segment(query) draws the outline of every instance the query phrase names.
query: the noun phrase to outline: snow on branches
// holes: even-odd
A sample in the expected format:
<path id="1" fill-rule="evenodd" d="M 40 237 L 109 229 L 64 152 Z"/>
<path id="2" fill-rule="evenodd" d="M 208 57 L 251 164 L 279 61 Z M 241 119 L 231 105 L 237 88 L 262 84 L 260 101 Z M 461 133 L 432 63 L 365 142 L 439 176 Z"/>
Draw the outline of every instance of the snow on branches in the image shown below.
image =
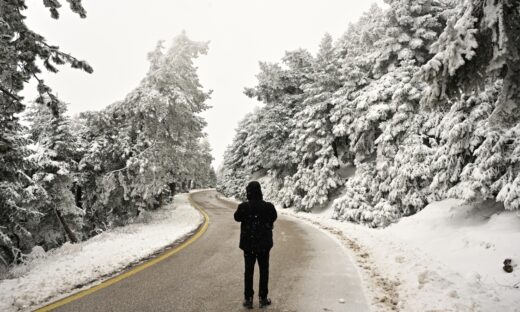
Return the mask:
<path id="1" fill-rule="evenodd" d="M 503 202 L 506 209 L 520 209 L 520 197 L 518 121 L 520 116 L 519 93 L 520 2 L 509 0 L 465 0 L 457 2 L 434 0 L 387 0 L 388 8 L 384 10 L 374 5 L 335 42 L 329 36 L 325 36 L 315 57 L 302 50 L 289 52 L 280 64 L 261 64 L 257 87 L 246 89 L 246 94 L 264 102 L 264 106 L 243 120 L 225 156 L 219 183 L 220 189 L 228 195 L 239 196 L 246 181 L 259 178 L 268 184 L 272 200 L 306 211 L 325 205 L 333 199 L 334 218 L 362 223 L 375 227 L 388 225 L 401 217 L 413 214 L 435 200 L 451 197 L 472 201 L 492 199 Z M 356 166 L 356 173 L 352 176 L 343 174 L 345 166 Z"/>
<path id="2" fill-rule="evenodd" d="M 1 138 L 9 141 L 11 148 L 0 153 L 1 160 L 9 160 L 12 167 L 4 167 L 4 161 L 0 166 L 0 259 L 5 266 L 22 261 L 34 246 L 42 246 L 45 250 L 59 246 L 68 241 L 73 243 L 93 236 L 107 229 L 135 221 L 147 210 L 157 209 L 175 193 L 195 187 L 208 187 L 216 185 L 216 176 L 211 165 L 211 150 L 203 132 L 206 122 L 198 114 L 206 109 L 210 92 L 204 91 L 199 81 L 193 60 L 207 52 L 208 43 L 191 41 L 184 32 L 175 38 L 171 47 L 165 50 L 161 42 L 149 56 L 150 69 L 138 87 L 128 94 L 124 100 L 113 104 L 98 112 L 85 112 L 73 120 L 65 114 L 67 105 L 45 95 L 43 104 L 31 105 L 23 117 L 28 127 L 7 127 L 11 132 L 4 131 Z M 69 1 L 78 10 L 79 1 Z M 48 3 L 55 5 L 57 1 Z"/>

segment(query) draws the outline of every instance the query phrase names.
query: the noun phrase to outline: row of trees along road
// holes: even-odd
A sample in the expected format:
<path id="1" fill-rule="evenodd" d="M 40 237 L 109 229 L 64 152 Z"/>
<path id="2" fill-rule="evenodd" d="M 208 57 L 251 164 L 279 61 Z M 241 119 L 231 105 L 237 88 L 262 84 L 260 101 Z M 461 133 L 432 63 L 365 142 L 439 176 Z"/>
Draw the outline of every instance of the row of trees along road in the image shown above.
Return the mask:
<path id="1" fill-rule="evenodd" d="M 287 52 L 280 63 L 260 63 L 257 86 L 247 88 L 244 93 L 264 103 L 259 109 L 245 117 L 238 127 L 233 141 L 225 153 L 223 165 L 219 173 L 218 189 L 229 196 L 244 197 L 242 186 L 246 180 L 262 177 L 271 199 L 304 211 L 323 206 L 333 199 L 334 218 L 366 224 L 374 227 L 387 225 L 401 217 L 413 214 L 431 202 L 449 197 L 460 198 L 470 201 L 495 200 L 512 210 L 520 209 L 520 34 L 520 2 L 511 0 L 385 0 L 387 7 L 383 9 L 375 5 L 336 40 L 325 34 L 316 56 L 303 49 Z"/>
<path id="2" fill-rule="evenodd" d="M 55 248 L 68 241 L 73 242 L 87 239 L 105 230 L 137 220 L 147 211 L 157 209 L 176 192 L 194 187 L 208 187 L 217 182 L 211 164 L 212 158 L 210 148 L 203 132 L 205 122 L 199 113 L 206 110 L 210 92 L 204 92 L 199 82 L 193 60 L 207 52 L 208 43 L 191 41 L 184 32 L 175 38 L 171 47 L 165 49 L 161 41 L 149 55 L 150 66 L 147 74 L 137 87 L 122 100 L 98 112 L 86 112 L 72 118 L 66 114 L 67 106 L 57 98 L 40 77 L 40 63 L 47 71 L 57 72 L 58 66 L 66 64 L 90 73 L 92 69 L 88 64 L 60 51 L 58 47 L 48 44 L 44 38 L 26 27 L 22 13 L 26 6 L 25 1 L 0 1 L 0 108 L 0 267 L 22 262 L 35 245 L 46 249 Z M 20 93 L 30 79 L 36 79 L 40 96 L 26 108 Z M 54 19 L 59 17 L 59 1 L 44 1 Z M 79 0 L 69 0 L 70 8 L 82 17 L 87 15 Z"/>

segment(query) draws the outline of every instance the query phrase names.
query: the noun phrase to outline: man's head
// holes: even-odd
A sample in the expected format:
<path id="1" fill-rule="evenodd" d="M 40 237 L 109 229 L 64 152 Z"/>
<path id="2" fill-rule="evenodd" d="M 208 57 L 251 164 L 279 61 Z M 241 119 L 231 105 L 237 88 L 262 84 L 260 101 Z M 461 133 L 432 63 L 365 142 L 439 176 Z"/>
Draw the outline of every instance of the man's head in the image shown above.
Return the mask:
<path id="1" fill-rule="evenodd" d="M 263 199 L 263 195 L 261 189 L 260 183 L 256 181 L 250 181 L 246 188 L 246 196 L 248 200 L 261 200 Z"/>

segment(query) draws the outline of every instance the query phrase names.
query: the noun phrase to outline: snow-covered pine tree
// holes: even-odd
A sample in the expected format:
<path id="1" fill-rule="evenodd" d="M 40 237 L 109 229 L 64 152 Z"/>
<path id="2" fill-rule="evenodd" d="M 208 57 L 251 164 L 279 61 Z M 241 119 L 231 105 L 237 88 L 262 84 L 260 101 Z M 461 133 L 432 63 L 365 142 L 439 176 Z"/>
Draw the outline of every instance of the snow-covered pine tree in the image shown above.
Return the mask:
<path id="1" fill-rule="evenodd" d="M 86 130 L 81 132 L 81 139 L 88 144 L 79 165 L 80 174 L 79 185 L 83 191 L 80 201 L 86 213 L 85 220 L 85 231 L 89 237 L 114 226 L 122 224 L 129 218 L 126 211 L 135 216 L 135 206 L 131 204 L 129 198 L 123 196 L 123 192 L 117 187 L 126 181 L 121 174 L 120 181 L 105 176 L 108 172 L 119 173 L 115 171 L 125 167 L 127 159 L 132 155 L 136 138 L 136 134 L 129 131 L 129 127 L 125 125 L 123 115 L 113 115 L 109 113 L 109 108 L 99 112 L 86 112 L 80 114 L 79 120 Z M 107 196 L 111 191 L 115 191 L 113 197 Z"/>
<path id="2" fill-rule="evenodd" d="M 362 65 L 371 67 L 375 64 L 368 62 L 377 56 L 377 52 L 374 48 L 375 42 L 379 41 L 386 31 L 386 26 L 385 11 L 374 2 L 369 10 L 363 13 L 357 22 L 349 24 L 347 31 L 336 41 L 335 47 L 336 53 L 339 58 L 338 61 L 347 62 L 351 64 L 356 63 L 360 66 Z M 343 65 L 343 74 L 348 75 L 350 71 L 345 71 L 345 65 Z"/>
<path id="3" fill-rule="evenodd" d="M 507 0 L 466 0 L 457 2 L 436 0 L 388 0 L 389 8 L 384 11 L 375 6 L 345 33 L 335 45 L 335 64 L 341 64 L 338 80 L 339 89 L 322 101 L 331 103 L 329 118 L 340 164 L 351 162 L 357 167 L 356 174 L 346 181 L 343 195 L 334 204 L 336 218 L 378 226 L 386 225 L 423 208 L 429 202 L 447 197 L 457 197 L 472 201 L 494 198 L 503 202 L 506 209 L 520 209 L 520 197 L 518 119 L 518 40 L 519 2 Z M 261 77 L 261 83 L 250 93 L 266 103 L 256 118 L 257 124 L 282 125 L 293 134 L 270 132 L 275 138 L 250 132 L 243 149 L 249 151 L 244 155 L 228 153 L 237 159 L 244 156 L 244 162 L 237 166 L 232 179 L 247 179 L 253 171 L 267 168 L 279 188 L 276 199 L 284 205 L 301 204 L 302 198 L 311 194 L 312 184 L 320 179 L 322 171 L 311 171 L 322 155 L 316 147 L 320 132 L 310 133 L 305 131 L 313 125 L 325 125 L 327 120 L 319 109 L 311 110 L 317 99 L 315 87 L 320 80 L 302 68 L 290 71 L 280 65 Z M 291 149 L 291 158 L 269 157 L 260 164 L 251 155 L 264 155 L 260 151 L 274 148 L 284 155 L 298 137 L 302 143 Z M 292 116 L 286 123 L 273 123 L 263 116 Z M 279 87 L 288 81 L 294 83 L 295 89 Z M 296 90 L 293 97 L 283 91 Z M 256 151 L 254 146 L 260 142 L 264 145 Z M 302 187 L 304 180 L 313 182 Z"/>
<path id="4" fill-rule="evenodd" d="M 211 165 L 209 174 L 206 180 L 205 179 L 205 184 L 203 184 L 203 186 L 212 188 L 216 188 L 217 182 L 217 175 L 216 171 L 213 166 L 212 167 Z"/>
<path id="5" fill-rule="evenodd" d="M 508 156 L 507 161 L 507 165 L 505 173 L 491 185 L 490 189 L 493 191 L 498 190 L 496 200 L 504 203 L 504 207 L 509 210 L 520 210 L 520 125 L 517 125 L 507 130 L 505 134 L 501 137 L 499 142 L 490 150 L 491 152 L 482 153 L 478 152 L 477 156 L 482 158 L 481 154 L 488 157 L 485 161 L 478 162 L 483 164 L 481 171 L 487 173 L 489 172 L 497 174 L 494 168 L 494 164 L 503 160 L 499 157 L 505 154 Z M 472 175 L 475 177 L 478 179 L 478 175 Z M 495 154 L 499 154 L 498 158 Z"/>
<path id="6" fill-rule="evenodd" d="M 310 80 L 310 74 L 312 70 L 312 55 L 303 49 L 287 52 L 282 61 L 283 67 L 277 64 L 260 63 L 260 72 L 257 76 L 258 81 L 257 86 L 245 89 L 245 94 L 262 102 L 266 105 L 256 114 L 258 119 L 256 132 L 252 133 L 254 140 L 251 145 L 255 150 L 251 150 L 250 164 L 257 163 L 257 169 L 275 170 L 286 175 L 285 170 L 292 172 L 290 157 L 290 151 L 286 143 L 294 126 L 294 117 L 301 108 L 301 104 L 303 97 L 302 85 Z"/>
<path id="7" fill-rule="evenodd" d="M 455 14 L 450 20 L 444 31 L 432 48 L 435 55 L 421 70 L 419 77 L 427 81 L 430 87 L 423 103 L 426 108 L 440 111 L 450 109 L 445 118 L 446 128 L 451 126 L 449 138 L 445 138 L 445 143 L 438 152 L 437 161 L 437 172 L 433 187 L 449 195 L 472 201 L 494 198 L 498 201 L 504 201 L 504 206 L 509 209 L 519 209 L 517 192 L 514 186 L 519 172 L 517 156 L 518 142 L 515 137 L 517 124 L 520 117 L 519 95 L 520 45 L 518 38 L 520 34 L 520 2 L 507 0 L 487 1 L 466 0 L 459 3 Z"/>
<path id="8" fill-rule="evenodd" d="M 331 100 L 334 105 L 331 112 L 331 121 L 333 125 L 333 133 L 339 142 L 338 147 L 339 158 L 342 163 L 350 163 L 356 167 L 356 175 L 352 178 L 346 180 L 343 196 L 334 201 L 334 218 L 347 221 L 371 223 L 375 226 L 381 223 L 371 210 L 374 210 L 372 197 L 378 189 L 370 189 L 377 185 L 373 183 L 374 163 L 361 161 L 373 154 L 373 147 L 358 145 L 359 139 L 353 141 L 353 125 L 357 118 L 357 108 L 353 100 L 356 96 L 356 92 L 367 86 L 373 79 L 374 59 L 378 54 L 374 44 L 384 35 L 385 27 L 384 11 L 378 6 L 374 4 L 360 19 L 357 23 L 351 24 L 349 28 L 337 42 L 336 49 L 339 57 L 342 87 L 334 93 Z"/>
<path id="9" fill-rule="evenodd" d="M 160 206 L 166 194 L 176 190 L 187 189 L 196 182 L 199 169 L 209 165 L 210 159 L 206 153 L 201 159 L 200 143 L 205 122 L 198 114 L 207 108 L 206 101 L 210 94 L 202 89 L 192 60 L 207 51 L 207 43 L 192 41 L 183 33 L 174 39 L 173 45 L 164 52 L 161 42 L 149 56 L 151 65 L 148 73 L 139 86 L 128 95 L 124 101 L 114 103 L 99 113 L 86 113 L 81 115 L 91 132 L 87 133 L 85 140 L 90 142 L 88 150 L 81 162 L 83 177 L 84 199 L 90 231 L 94 233 L 116 225 L 124 224 L 133 219 L 144 209 L 154 209 Z"/>
<path id="10" fill-rule="evenodd" d="M 377 227 L 386 225 L 400 216 L 397 210 L 396 212 L 395 206 L 387 207 L 387 205 L 373 204 L 377 202 L 374 195 L 378 193 L 378 181 L 376 175 L 375 162 L 360 162 L 355 159 L 356 175 L 351 179 L 346 181 L 343 195 L 335 200 L 333 203 L 334 212 L 332 217 L 339 220 L 365 224 L 372 227 Z"/>
<path id="11" fill-rule="evenodd" d="M 401 62 L 400 66 L 383 77 L 391 75 L 394 88 L 391 92 L 392 96 L 386 100 L 390 107 L 390 118 L 379 125 L 381 133 L 375 142 L 377 146 L 376 166 L 379 183 L 377 198 L 385 199 L 388 206 L 393 205 L 400 215 L 410 215 L 421 209 L 428 203 L 427 198 L 429 192 L 427 188 L 430 183 L 429 164 L 433 152 L 427 133 L 430 128 L 428 121 L 432 118 L 431 114 L 424 114 L 418 110 L 420 98 L 424 89 L 424 84 L 412 78 L 418 69 L 413 60 L 406 62 Z"/>
<path id="12" fill-rule="evenodd" d="M 446 21 L 444 19 L 443 14 L 448 7 L 447 2 L 440 0 L 384 0 L 390 6 L 385 12 L 386 28 L 385 35 L 380 38 L 375 44 L 378 49 L 378 54 L 376 58 L 376 67 L 383 72 L 397 65 L 402 61 L 408 61 L 413 60 L 418 64 L 423 64 L 430 59 L 430 53 L 429 48 L 436 40 L 443 29 Z"/>
<path id="13" fill-rule="evenodd" d="M 256 115 L 258 120 L 255 124 L 255 128 L 248 140 L 251 150 L 246 162 L 250 172 L 263 169 L 268 172 L 272 179 L 280 182 L 281 191 L 276 195 L 281 202 L 291 203 L 293 191 L 289 189 L 293 185 L 285 184 L 288 189 L 283 189 L 285 179 L 294 174 L 296 167 L 291 159 L 291 151 L 289 141 L 289 136 L 293 131 L 295 124 L 295 115 L 301 110 L 304 97 L 303 85 L 311 81 L 313 58 L 308 51 L 300 49 L 293 51 L 287 52 L 282 61 L 283 67 L 278 64 L 260 63 L 260 72 L 257 76 L 258 82 L 254 88 L 246 88 L 245 92 L 248 96 L 256 98 L 266 104 Z"/>
<path id="14" fill-rule="evenodd" d="M 31 207 L 24 207 L 23 200 L 29 198 L 29 194 L 24 194 L 25 188 L 33 183 L 23 172 L 31 166 L 23 158 L 27 156 L 25 148 L 25 141 L 21 136 L 22 128 L 19 123 L 18 116 L 24 109 L 23 100 L 19 93 L 23 90 L 25 83 L 34 78 L 38 83 L 37 89 L 40 94 L 38 101 L 43 102 L 44 96 L 51 99 L 51 109 L 57 112 L 58 99 L 52 94 L 50 87 L 37 75 L 42 72 L 39 65 L 40 60 L 47 71 L 57 72 L 59 65 L 68 64 L 72 67 L 80 69 L 90 73 L 92 69 L 88 64 L 60 51 L 58 47 L 48 43 L 43 36 L 33 31 L 27 27 L 23 13 L 27 7 L 26 0 L 20 1 L 0 1 L 1 22 L 0 27 L 0 155 L 0 265 L 7 265 L 20 259 L 21 253 L 17 241 L 19 235 L 25 235 L 26 230 L 21 223 L 24 220 L 32 220 L 38 217 L 39 213 Z M 86 13 L 79 0 L 70 0 L 69 3 L 72 11 L 84 18 Z M 59 18 L 58 10 L 61 5 L 59 0 L 44 2 L 49 9 L 53 18 Z"/>
<path id="15" fill-rule="evenodd" d="M 372 58 L 373 67 L 352 65 L 364 59 L 358 57 L 351 61 L 346 53 L 345 68 L 365 68 L 366 75 L 357 75 L 362 79 L 362 83 L 347 84 L 337 94 L 338 110 L 332 119 L 340 121 L 334 127 L 335 135 L 345 136 L 355 157 L 355 165 L 365 163 L 362 170 L 345 184 L 346 194 L 334 203 L 337 217 L 351 220 L 355 220 L 375 226 L 386 225 L 401 216 L 411 214 L 425 206 L 428 194 L 428 156 L 432 152 L 427 145 L 423 144 L 421 127 L 426 119 L 417 110 L 423 87 L 420 81 L 412 78 L 429 56 L 428 48 L 442 29 L 445 6 L 441 1 L 417 1 L 398 0 L 388 2 L 390 7 L 378 20 L 371 20 L 376 26 L 383 22 L 385 33 L 379 35 L 377 40 L 364 43 L 366 49 L 376 52 L 367 54 L 367 58 Z M 366 212 L 355 211 L 367 208 Z M 356 185 L 366 185 L 362 189 Z M 374 166 L 368 162 L 375 162 Z M 364 61 L 359 64 L 368 64 Z"/>
<path id="16" fill-rule="evenodd" d="M 350 25 L 349 29 L 337 42 L 336 50 L 339 58 L 342 86 L 332 96 L 331 101 L 333 105 L 330 118 L 333 125 L 333 133 L 338 139 L 338 147 L 341 151 L 339 157 L 342 162 L 353 162 L 355 156 L 360 159 L 370 156 L 373 152 L 373 138 L 367 133 L 360 137 L 356 132 L 357 127 L 355 124 L 358 119 L 358 107 L 354 100 L 374 78 L 374 59 L 379 55 L 375 45 L 384 35 L 385 25 L 385 15 L 383 10 L 374 4 L 366 14 L 355 24 Z"/>
<path id="17" fill-rule="evenodd" d="M 444 115 L 440 123 L 436 128 L 436 132 L 435 136 L 439 141 L 439 146 L 436 152 L 435 160 L 432 164 L 432 170 L 433 180 L 431 186 L 439 196 L 444 198 L 448 196 L 448 192 L 452 187 L 461 182 L 461 175 L 467 166 L 473 166 L 475 159 L 475 154 L 477 149 L 485 148 L 482 144 L 495 138 L 497 133 L 490 128 L 488 122 L 488 117 L 493 111 L 497 92 L 492 90 L 488 90 L 469 96 L 464 96 L 456 102 L 451 103 L 450 111 Z M 462 195 L 464 197 L 469 198 L 468 194 Z"/>
<path id="18" fill-rule="evenodd" d="M 2 103 L 6 108 L 11 107 L 16 111 L 23 110 L 22 98 L 18 93 L 23 89 L 26 82 L 34 78 L 38 82 L 37 89 L 40 95 L 37 100 L 38 103 L 46 102 L 54 113 L 58 113 L 58 100 L 49 87 L 38 75 L 41 71 L 38 61 L 42 61 L 45 69 L 51 72 L 57 72 L 59 65 L 68 64 L 73 68 L 77 68 L 92 73 L 92 69 L 85 61 L 81 61 L 66 53 L 60 51 L 58 47 L 47 43 L 44 37 L 28 28 L 25 22 L 25 17 L 22 12 L 28 7 L 25 0 L 19 1 L 0 1 L 0 11 L 2 15 L 2 22 L 0 26 L 0 64 L 2 64 L 0 77 L 1 81 L 0 88 L 2 99 Z M 51 13 L 52 18 L 59 19 L 60 0 L 46 1 L 44 3 Z M 86 12 L 82 6 L 81 0 L 69 0 L 71 10 L 82 18 L 86 18 Z"/>
<path id="19" fill-rule="evenodd" d="M 0 100 L 2 103 L 2 116 L 0 116 L 0 128 L 1 133 L 0 142 L 0 267 L 8 267 L 11 263 L 19 261 L 28 250 L 18 243 L 20 236 L 26 237 L 30 236 L 29 232 L 24 224 L 25 221 L 32 222 L 36 222 L 41 215 L 34 207 L 26 206 L 24 201 L 30 198 L 31 192 L 30 187 L 33 183 L 29 176 L 25 175 L 25 171 L 31 168 L 32 164 L 25 159 L 29 153 L 26 146 L 28 141 L 22 136 L 22 128 L 16 115 L 19 111 L 13 103 L 8 103 L 9 100 L 2 96 Z"/>
<path id="20" fill-rule="evenodd" d="M 291 157 L 297 168 L 296 173 L 288 178 L 285 184 L 291 187 L 292 200 L 297 208 L 307 211 L 316 206 L 325 204 L 328 200 L 330 193 L 343 184 L 336 170 L 340 167 L 335 139 L 331 129 L 333 125 L 330 120 L 330 113 L 333 106 L 331 102 L 332 95 L 340 86 L 339 71 L 332 38 L 328 33 L 322 39 L 317 57 L 313 63 L 313 71 L 311 75 L 311 81 L 303 85 L 305 99 L 302 104 L 302 109 L 294 116 L 295 124 L 294 129 L 288 140 L 292 150 Z"/>
<path id="21" fill-rule="evenodd" d="M 82 238 L 83 215 L 84 211 L 76 206 L 74 194 L 72 193 L 77 167 L 76 161 L 78 148 L 77 141 L 70 128 L 70 118 L 65 115 L 67 109 L 65 104 L 61 102 L 56 105 L 57 110 L 51 111 L 50 106 L 33 103 L 27 111 L 26 118 L 30 125 L 28 133 L 32 142 L 31 148 L 34 152 L 27 158 L 34 163 L 34 167 L 29 173 L 34 183 L 31 187 L 33 194 L 33 200 L 28 201 L 27 205 L 36 209 L 42 214 L 38 219 L 28 223 L 27 228 L 32 235 L 31 240 L 33 244 L 41 246 L 47 249 L 58 247 L 66 241 L 77 242 Z"/>
<path id="22" fill-rule="evenodd" d="M 443 33 L 432 47 L 432 52 L 436 54 L 422 69 L 421 75 L 431 86 L 425 105 L 434 107 L 459 94 L 460 90 L 465 94 L 483 89 L 487 77 L 494 79 L 503 78 L 503 85 L 492 118 L 493 122 L 499 125 L 503 124 L 514 125 L 520 117 L 520 108 L 518 100 L 520 96 L 520 41 L 518 37 L 520 33 L 520 2 L 512 0 L 467 0 L 459 2 L 457 13 L 450 21 Z"/>
<path id="23" fill-rule="evenodd" d="M 379 78 L 374 80 L 365 88 L 357 92 L 358 96 L 353 101 L 353 107 L 357 108 L 355 118 L 349 128 L 352 142 L 357 142 L 351 149 L 356 152 L 355 166 L 363 165 L 363 171 L 359 171 L 345 185 L 347 192 L 342 199 L 335 202 L 336 216 L 351 220 L 362 216 L 360 221 L 375 226 L 386 225 L 402 215 L 408 215 L 424 207 L 428 193 L 424 191 L 428 184 L 428 165 L 424 162 L 431 151 L 423 140 L 423 126 L 428 118 L 417 112 L 422 86 L 411 78 L 418 69 L 412 61 L 407 61 Z M 358 212 L 354 209 L 366 209 L 372 207 L 366 212 Z M 356 185 L 365 185 L 364 189 Z M 353 195 L 358 190 L 362 193 Z M 357 204 L 349 201 L 359 201 Z M 378 207 L 384 210 L 378 212 Z M 371 192 L 366 192 L 367 187 Z"/>
<path id="24" fill-rule="evenodd" d="M 276 131 L 285 131 L 285 129 L 274 129 L 267 128 L 277 121 L 277 117 L 271 109 L 265 108 L 257 108 L 248 118 L 243 119 L 247 121 L 243 128 L 247 133 L 246 141 L 244 143 L 248 148 L 243 160 L 243 166 L 251 173 L 271 168 L 275 168 L 280 165 L 280 162 L 287 162 L 287 155 L 279 154 L 280 150 L 276 148 L 283 146 L 283 137 L 279 137 L 276 141 L 276 137 L 272 137 L 272 133 Z"/>
<path id="25" fill-rule="evenodd" d="M 190 177 L 192 179 L 194 188 L 206 188 L 215 186 L 216 180 L 215 173 L 211 164 L 213 160 L 211 153 L 211 148 L 209 142 L 206 138 L 202 138 L 194 148 L 190 150 L 191 157 L 185 157 L 188 163 L 184 165 L 192 170 Z"/>
<path id="26" fill-rule="evenodd" d="M 441 126 L 451 129 L 445 132 L 444 143 L 438 151 L 437 164 L 442 167 L 437 169 L 435 182 L 443 181 L 441 191 L 447 191 L 447 196 L 459 198 L 472 202 L 493 199 L 504 203 L 505 209 L 520 209 L 516 186 L 518 182 L 517 178 L 520 171 L 518 160 L 519 151 L 518 126 L 507 128 L 496 127 L 489 117 L 493 111 L 501 89 L 501 81 L 494 84 L 488 84 L 484 90 L 471 96 L 463 96 L 458 102 L 451 105 L 450 112 L 445 116 Z M 457 166 L 450 170 L 449 166 Z M 448 177 L 447 172 L 452 173 Z"/>
<path id="27" fill-rule="evenodd" d="M 424 65 L 418 75 L 428 82 L 431 82 L 422 101 L 426 106 L 439 104 L 437 100 L 448 100 L 448 92 L 454 92 L 453 88 L 448 90 L 448 86 L 453 78 L 457 69 L 462 66 L 465 62 L 472 59 L 475 54 L 474 50 L 478 45 L 476 39 L 477 30 L 473 28 L 476 20 L 468 12 L 457 21 L 457 16 L 450 17 L 444 30 L 439 37 L 437 41 L 432 44 L 430 51 L 436 55 Z"/>
<path id="28" fill-rule="evenodd" d="M 250 146 L 247 145 L 248 137 L 251 131 L 256 125 L 254 122 L 257 112 L 248 114 L 240 121 L 234 137 L 231 144 L 227 148 L 224 154 L 222 166 L 220 170 L 219 178 L 217 182 L 217 190 L 227 196 L 234 197 L 240 199 L 245 199 L 245 186 L 250 176 L 250 166 L 245 163 L 250 153 Z"/>

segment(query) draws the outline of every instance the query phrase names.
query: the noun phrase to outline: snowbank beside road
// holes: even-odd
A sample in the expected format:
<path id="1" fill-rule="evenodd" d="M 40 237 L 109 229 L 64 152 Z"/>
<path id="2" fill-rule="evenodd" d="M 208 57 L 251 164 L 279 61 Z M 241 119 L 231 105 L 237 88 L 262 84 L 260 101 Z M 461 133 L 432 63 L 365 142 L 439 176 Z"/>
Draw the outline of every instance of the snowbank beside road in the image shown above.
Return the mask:
<path id="1" fill-rule="evenodd" d="M 503 272 L 502 263 L 505 258 L 511 258 L 515 264 L 520 262 L 520 217 L 514 213 L 489 204 L 477 206 L 463 205 L 457 200 L 447 200 L 431 204 L 414 216 L 403 218 L 397 223 L 383 229 L 372 229 L 358 225 L 329 219 L 326 214 L 297 213 L 289 209 L 280 209 L 280 213 L 291 215 L 308 221 L 336 235 L 352 250 L 366 282 L 373 292 L 375 311 L 386 310 L 409 311 L 520 311 L 520 289 L 513 286 L 520 282 L 520 266 L 515 267 L 513 273 Z"/>
<path id="2" fill-rule="evenodd" d="M 30 260 L 27 264 L 16 267 L 11 272 L 16 278 L 0 280 L 0 311 L 6 312 L 11 311 L 27 310 L 50 299 L 62 296 L 80 285 L 87 285 L 123 269 L 129 265 L 149 256 L 191 233 L 203 222 L 203 217 L 197 210 L 190 205 L 187 194 L 180 194 L 175 196 L 173 204 L 168 205 L 153 213 L 148 214 L 145 221 L 105 232 L 87 241 L 76 244 L 67 244 L 46 253 L 41 249 L 35 249 L 31 255 Z"/>

